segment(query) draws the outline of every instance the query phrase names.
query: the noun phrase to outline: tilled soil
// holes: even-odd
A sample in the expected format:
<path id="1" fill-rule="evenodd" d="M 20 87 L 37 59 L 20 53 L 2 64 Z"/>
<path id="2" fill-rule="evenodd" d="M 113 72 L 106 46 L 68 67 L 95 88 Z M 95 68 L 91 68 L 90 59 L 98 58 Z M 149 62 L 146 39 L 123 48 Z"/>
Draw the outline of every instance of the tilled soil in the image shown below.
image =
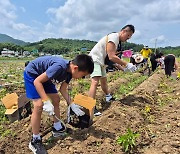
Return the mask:
<path id="1" fill-rule="evenodd" d="M 53 140 L 49 128 L 50 126 L 49 119 L 45 119 L 42 123 L 41 132 L 44 132 L 43 136 L 43 141 L 46 146 L 49 154 L 58 154 L 62 153 L 79 154 L 108 154 L 117 153 L 119 154 L 124 153 L 121 145 L 117 144 L 117 138 L 121 135 L 125 134 L 128 128 L 140 134 L 136 143 L 136 149 L 131 153 L 154 154 L 162 154 L 166 153 L 171 154 L 180 154 L 180 81 L 164 77 L 164 71 L 160 70 L 155 73 L 126 96 L 119 100 L 114 101 L 107 105 L 105 109 L 103 108 L 102 116 L 94 118 L 94 122 L 92 126 L 83 130 L 69 126 L 70 130 L 67 136 Z M 30 117 L 7 126 L 7 130 L 10 128 L 17 133 L 15 136 L 5 137 L 0 139 L 0 153 L 12 154 L 13 153 L 20 154 L 31 153 L 28 148 L 28 144 L 31 138 Z M 115 82 L 110 84 L 113 93 L 116 89 L 116 87 L 121 85 L 122 81 L 124 84 L 126 81 L 122 79 L 119 79 Z M 99 100 L 102 100 L 103 94 L 99 92 L 98 94 Z M 62 117 L 65 118 L 65 110 L 62 110 Z M 66 104 L 61 103 L 62 109 Z M 146 111 L 147 106 L 150 110 Z"/>

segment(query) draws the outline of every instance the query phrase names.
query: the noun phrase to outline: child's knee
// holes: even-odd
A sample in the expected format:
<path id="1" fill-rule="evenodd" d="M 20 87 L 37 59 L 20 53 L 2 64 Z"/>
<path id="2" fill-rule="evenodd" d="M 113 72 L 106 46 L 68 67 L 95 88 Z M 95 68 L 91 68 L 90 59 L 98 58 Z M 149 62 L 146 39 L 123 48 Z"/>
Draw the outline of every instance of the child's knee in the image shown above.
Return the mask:
<path id="1" fill-rule="evenodd" d="M 92 82 L 92 85 L 96 87 L 98 86 L 99 82 L 100 81 L 96 81 L 96 80 Z"/>
<path id="2" fill-rule="evenodd" d="M 58 107 L 59 105 L 60 99 L 59 95 L 55 96 L 54 95 L 53 99 L 51 99 L 54 106 L 54 107 Z"/>
<path id="3" fill-rule="evenodd" d="M 43 108 L 43 104 L 34 104 L 34 110 L 33 108 L 34 112 L 42 112 Z"/>

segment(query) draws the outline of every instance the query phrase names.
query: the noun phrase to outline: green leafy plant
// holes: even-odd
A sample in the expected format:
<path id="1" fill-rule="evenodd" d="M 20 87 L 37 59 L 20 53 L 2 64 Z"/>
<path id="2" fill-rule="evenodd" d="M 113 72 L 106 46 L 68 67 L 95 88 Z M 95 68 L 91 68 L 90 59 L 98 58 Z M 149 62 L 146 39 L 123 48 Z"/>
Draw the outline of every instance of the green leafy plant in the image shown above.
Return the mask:
<path id="1" fill-rule="evenodd" d="M 6 110 L 4 106 L 5 105 L 0 105 L 0 127 L 1 125 L 1 124 L 9 120 L 7 118 L 5 115 L 5 110 Z"/>
<path id="2" fill-rule="evenodd" d="M 115 93 L 115 95 L 114 93 L 116 99 L 121 99 L 119 98 L 123 95 L 128 95 L 129 93 L 130 92 L 141 83 L 148 78 L 146 77 L 148 76 L 139 76 L 135 77 L 131 76 L 126 76 L 124 77 L 128 79 L 128 82 L 126 83 L 121 84 L 117 91 Z"/>
<path id="3" fill-rule="evenodd" d="M 159 85 L 158 88 L 159 89 L 164 92 L 167 93 L 171 93 L 173 90 L 170 86 L 169 87 L 164 79 Z"/>
<path id="4" fill-rule="evenodd" d="M 88 91 L 90 87 L 90 83 L 88 79 L 88 81 L 84 79 L 79 79 L 78 82 L 79 86 L 79 90 L 82 94 L 83 91 Z"/>
<path id="5" fill-rule="evenodd" d="M 162 107 L 170 102 L 172 102 L 173 98 L 171 97 L 158 97 L 157 99 L 157 103 L 158 103 L 160 107 Z"/>
<path id="6" fill-rule="evenodd" d="M 55 138 L 52 136 L 50 136 L 46 141 L 46 145 L 51 144 L 55 141 Z"/>
<path id="7" fill-rule="evenodd" d="M 4 128 L 1 124 L 0 126 L 0 134 L 1 138 L 5 137 L 10 136 L 10 135 L 14 137 L 14 136 L 17 134 L 10 129 L 8 129 Z"/>
<path id="8" fill-rule="evenodd" d="M 136 133 L 135 133 L 129 128 L 128 127 L 127 133 L 124 135 L 119 136 L 118 140 L 117 138 L 117 143 L 122 145 L 123 149 L 125 152 L 129 152 L 133 151 L 136 145 L 136 140 L 138 136 L 139 138 L 140 134 Z"/>

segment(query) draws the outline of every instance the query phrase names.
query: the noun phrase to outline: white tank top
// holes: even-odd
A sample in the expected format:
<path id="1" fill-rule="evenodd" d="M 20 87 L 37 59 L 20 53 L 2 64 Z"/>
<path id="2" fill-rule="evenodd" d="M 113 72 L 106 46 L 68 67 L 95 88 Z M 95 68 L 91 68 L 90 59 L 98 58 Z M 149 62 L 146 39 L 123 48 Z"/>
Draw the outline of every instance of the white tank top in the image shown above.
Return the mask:
<path id="1" fill-rule="evenodd" d="M 112 33 L 108 35 L 108 41 L 107 39 L 107 35 L 100 39 L 98 42 L 93 48 L 90 52 L 89 55 L 92 57 L 93 61 L 98 63 L 102 66 L 106 65 L 104 63 L 107 53 L 106 50 L 106 43 L 109 42 L 113 42 L 115 44 L 116 48 L 117 48 L 119 41 L 119 33 Z"/>

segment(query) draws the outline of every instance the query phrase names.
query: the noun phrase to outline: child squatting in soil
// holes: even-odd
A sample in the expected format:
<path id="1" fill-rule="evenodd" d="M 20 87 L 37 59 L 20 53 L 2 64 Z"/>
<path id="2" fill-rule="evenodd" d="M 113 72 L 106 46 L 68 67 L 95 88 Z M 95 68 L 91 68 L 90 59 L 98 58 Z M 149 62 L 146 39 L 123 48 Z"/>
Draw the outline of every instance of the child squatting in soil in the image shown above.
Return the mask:
<path id="1" fill-rule="evenodd" d="M 52 133 L 54 137 L 57 137 L 64 134 L 66 130 L 66 126 L 58 120 L 60 117 L 60 113 L 59 106 L 60 98 L 57 90 L 54 84 L 62 82 L 59 90 L 63 97 L 65 99 L 69 106 L 74 112 L 77 116 L 81 116 L 85 114 L 81 109 L 81 107 L 71 102 L 71 100 L 68 94 L 67 88 L 70 81 L 73 78 L 77 79 L 92 73 L 94 68 L 94 64 L 92 59 L 90 56 L 83 54 L 77 56 L 74 60 L 70 61 L 64 59 L 56 56 L 46 56 L 40 57 L 32 61 L 25 67 L 24 76 L 26 94 L 28 98 L 32 99 L 34 108 L 32 113 L 31 120 L 32 130 L 33 134 L 32 139 L 29 144 L 29 148 L 36 154 L 42 154 L 48 153 L 42 143 L 42 140 L 40 136 L 40 126 L 42 110 L 46 111 L 50 116 L 54 115 L 54 124 L 52 128 Z"/>

